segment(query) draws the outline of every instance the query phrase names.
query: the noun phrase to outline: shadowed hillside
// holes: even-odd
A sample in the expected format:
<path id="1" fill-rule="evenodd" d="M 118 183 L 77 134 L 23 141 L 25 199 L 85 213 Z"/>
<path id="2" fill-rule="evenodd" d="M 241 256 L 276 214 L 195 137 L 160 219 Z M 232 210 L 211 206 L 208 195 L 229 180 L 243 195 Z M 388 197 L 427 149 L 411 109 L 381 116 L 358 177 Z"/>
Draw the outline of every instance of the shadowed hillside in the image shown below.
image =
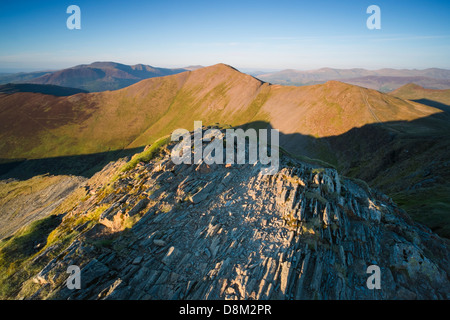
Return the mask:
<path id="1" fill-rule="evenodd" d="M 0 85 L 0 94 L 9 94 L 21 92 L 41 93 L 44 94 L 58 96 L 68 96 L 80 93 L 87 93 L 87 91 L 85 90 L 75 88 L 63 87 L 54 85 L 50 85 L 28 84 L 29 83 L 21 84 L 14 84 L 10 83 L 5 85 Z"/>
<path id="2" fill-rule="evenodd" d="M 410 83 L 395 90 L 388 94 L 404 99 L 406 99 L 421 103 L 432 107 L 440 109 L 446 112 L 450 112 L 450 90 L 441 90 L 427 89 L 413 83 Z"/>

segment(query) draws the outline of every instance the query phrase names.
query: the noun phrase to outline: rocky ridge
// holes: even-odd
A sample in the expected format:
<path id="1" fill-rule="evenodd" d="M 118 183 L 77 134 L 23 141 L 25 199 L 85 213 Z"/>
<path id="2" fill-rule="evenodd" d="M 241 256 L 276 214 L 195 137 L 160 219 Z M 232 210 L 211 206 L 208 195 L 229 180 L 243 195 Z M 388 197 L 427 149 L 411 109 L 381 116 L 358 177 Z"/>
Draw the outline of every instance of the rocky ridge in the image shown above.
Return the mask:
<path id="1" fill-rule="evenodd" d="M 113 162 L 104 169 L 108 172 L 109 182 L 102 185 L 85 185 L 88 197 L 65 215 L 59 228 L 67 233 L 77 231 L 77 236 L 65 246 L 57 242 L 43 249 L 34 259 L 49 262 L 25 284 L 18 297 L 28 299 L 450 299 L 449 266 L 450 258 L 447 244 L 429 229 L 413 222 L 390 198 L 368 187 L 363 182 L 342 177 L 333 169 L 314 166 L 283 154 L 280 158 L 280 170 L 272 176 L 261 175 L 261 165 L 209 165 L 205 163 L 174 165 L 169 154 L 175 144 L 171 143 L 160 149 L 158 155 L 147 163 L 139 162 L 132 170 L 123 171 Z M 67 267 L 74 264 L 81 268 L 81 290 L 70 290 L 66 287 Z M 366 283 L 369 276 L 366 272 L 369 265 L 378 265 L 381 271 L 381 289 L 368 289 Z"/>

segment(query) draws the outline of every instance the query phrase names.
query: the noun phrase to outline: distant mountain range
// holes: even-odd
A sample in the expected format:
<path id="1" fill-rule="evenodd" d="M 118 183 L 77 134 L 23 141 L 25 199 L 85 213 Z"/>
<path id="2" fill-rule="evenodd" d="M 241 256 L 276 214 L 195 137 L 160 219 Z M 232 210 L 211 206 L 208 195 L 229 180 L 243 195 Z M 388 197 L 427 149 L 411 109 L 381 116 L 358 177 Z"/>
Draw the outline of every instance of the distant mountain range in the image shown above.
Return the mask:
<path id="1" fill-rule="evenodd" d="M 74 88 L 92 92 L 97 92 L 120 89 L 149 78 L 171 75 L 187 71 L 193 71 L 204 67 L 199 65 L 189 66 L 182 68 L 160 68 L 141 64 L 129 65 L 113 62 L 96 62 L 54 71 L 44 71 L 25 73 L 0 74 L 0 84 L 16 83 L 27 83 Z M 316 70 L 302 71 L 290 69 L 276 72 L 250 72 L 249 74 L 263 81 L 275 84 L 299 86 L 321 84 L 331 80 L 335 80 L 383 92 L 389 92 L 409 83 L 414 83 L 424 88 L 431 89 L 450 89 L 450 70 L 434 68 L 421 70 L 393 69 L 368 70 L 359 68 L 345 69 L 322 68 Z M 41 88 L 46 92 L 53 89 Z"/>
<path id="2" fill-rule="evenodd" d="M 266 73 L 255 76 L 264 81 L 276 84 L 301 86 L 303 85 L 320 84 L 330 80 L 337 80 L 347 83 L 385 92 L 389 92 L 409 83 L 415 83 L 425 88 L 436 89 L 450 89 L 450 70 L 434 68 L 424 69 L 425 70 L 391 69 L 387 68 L 378 70 L 368 70 L 359 68 L 347 69 L 320 68 L 316 70 L 304 71 L 294 70 L 290 69 L 272 73 Z"/>
<path id="3" fill-rule="evenodd" d="M 179 68 L 171 69 L 154 67 L 147 65 L 140 64 L 134 65 L 128 65 L 112 62 L 93 62 L 95 63 L 79 65 L 71 68 L 54 71 L 25 73 L 7 74 L 0 75 L 0 84 L 13 83 L 22 83 L 47 84 L 80 89 L 92 92 L 96 92 L 121 89 L 145 79 L 175 74 L 190 70 L 195 70 L 201 66 L 192 66 L 185 68 Z"/>

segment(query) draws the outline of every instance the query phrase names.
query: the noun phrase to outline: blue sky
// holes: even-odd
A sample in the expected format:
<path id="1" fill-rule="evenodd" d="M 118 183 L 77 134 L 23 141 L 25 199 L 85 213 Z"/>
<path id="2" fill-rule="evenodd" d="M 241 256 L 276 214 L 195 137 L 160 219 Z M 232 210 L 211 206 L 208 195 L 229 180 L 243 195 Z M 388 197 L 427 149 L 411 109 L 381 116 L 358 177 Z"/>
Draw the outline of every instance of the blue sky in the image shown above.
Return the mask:
<path id="1" fill-rule="evenodd" d="M 450 69 L 450 1 L 361 0 L 309 1 L 296 0 L 222 1 L 133 1 L 74 0 L 68 1 L 4 1 L 0 2 L 0 71 L 14 70 L 53 69 L 98 61 L 113 61 L 129 64 L 143 63 L 163 67 L 181 67 L 189 65 L 210 65 L 221 62 L 229 64 L 239 69 L 284 69 L 288 68 L 305 70 L 323 67 L 376 69 L 384 67 L 418 69 L 437 67 Z M 66 8 L 73 3 L 81 8 L 81 30 L 69 30 L 66 26 L 67 15 Z M 367 7 L 374 4 L 381 8 L 381 30 L 370 30 L 366 27 Z"/>

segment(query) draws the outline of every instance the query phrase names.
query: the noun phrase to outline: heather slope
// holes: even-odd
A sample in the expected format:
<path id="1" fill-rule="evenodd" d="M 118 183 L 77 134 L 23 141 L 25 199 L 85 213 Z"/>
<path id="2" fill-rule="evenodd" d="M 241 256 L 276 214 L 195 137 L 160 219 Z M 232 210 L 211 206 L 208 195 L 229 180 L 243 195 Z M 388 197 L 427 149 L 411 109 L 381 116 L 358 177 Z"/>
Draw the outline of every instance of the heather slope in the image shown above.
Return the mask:
<path id="1" fill-rule="evenodd" d="M 439 110 L 393 98 L 373 90 L 365 89 L 335 81 L 330 81 L 324 84 L 297 88 L 297 87 L 272 86 L 271 95 L 261 111 L 268 112 L 270 121 L 274 128 L 282 128 L 283 132 L 288 133 L 295 132 L 316 137 L 323 137 L 342 134 L 354 128 L 368 124 L 392 121 L 409 121 L 440 112 Z"/>

